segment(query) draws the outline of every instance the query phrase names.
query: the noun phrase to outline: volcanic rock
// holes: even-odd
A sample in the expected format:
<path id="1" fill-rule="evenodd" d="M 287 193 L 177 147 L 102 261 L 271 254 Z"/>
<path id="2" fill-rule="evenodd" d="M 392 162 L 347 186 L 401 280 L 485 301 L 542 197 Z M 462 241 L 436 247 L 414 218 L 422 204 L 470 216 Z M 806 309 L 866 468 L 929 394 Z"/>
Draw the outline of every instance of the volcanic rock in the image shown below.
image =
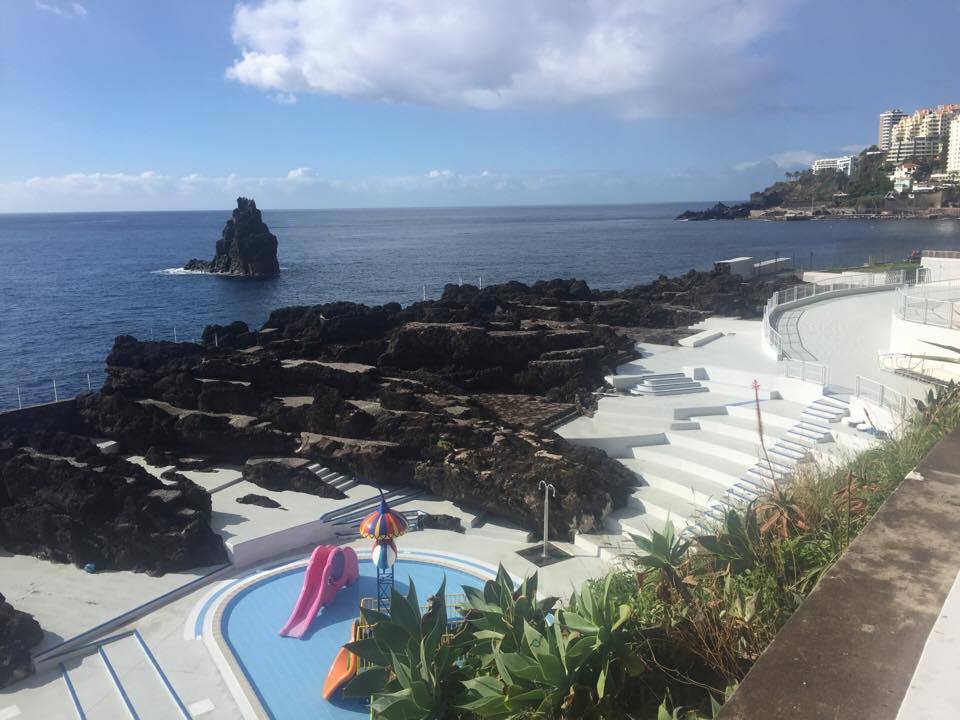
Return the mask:
<path id="1" fill-rule="evenodd" d="M 328 498 L 341 499 L 347 496 L 341 491 L 329 485 L 308 469 L 309 461 L 302 458 L 289 457 L 261 458 L 248 460 L 243 469 L 243 478 L 265 489 L 275 491 L 291 490 Z"/>
<path id="2" fill-rule="evenodd" d="M 0 592 L 0 689 L 25 678 L 34 672 L 30 649 L 42 640 L 43 632 L 39 624 L 31 615 L 15 609 L 6 601 L 4 595 Z"/>
<path id="3" fill-rule="evenodd" d="M 281 508 L 281 504 L 273 499 L 266 496 L 250 493 L 236 499 L 237 503 L 254 505 L 266 508 Z"/>
<path id="4" fill-rule="evenodd" d="M 418 519 L 418 524 L 421 529 L 433 529 L 448 530 L 460 533 L 465 533 L 461 518 L 445 514 L 432 514 L 426 513 L 420 515 Z"/>
<path id="5" fill-rule="evenodd" d="M 211 462 L 246 463 L 244 477 L 270 490 L 293 490 L 341 498 L 305 466 L 310 461 L 376 484 L 414 485 L 479 512 L 490 511 L 533 531 L 542 524 L 542 497 L 536 486 L 543 479 L 557 487 L 557 502 L 551 502 L 551 525 L 558 538 L 602 528 L 604 515 L 626 504 L 635 476 L 601 451 L 571 445 L 545 427 L 558 419 L 596 406 L 596 390 L 617 365 L 637 357 L 637 340 L 668 342 L 711 313 L 757 318 L 771 292 L 797 279 L 793 277 L 746 281 L 726 273 L 695 271 L 618 291 L 599 291 L 576 279 L 555 279 L 527 285 L 516 281 L 491 286 L 447 285 L 440 300 L 419 302 L 404 308 L 394 302 L 375 307 L 346 302 L 275 309 L 259 331 L 240 323 L 207 327 L 201 344 L 145 343 L 122 335 L 108 358 L 108 379 L 99 393 L 77 399 L 78 414 L 90 435 L 114 439 L 128 452 L 170 453 L 170 457 L 201 456 Z"/>
<path id="6" fill-rule="evenodd" d="M 222 540 L 209 527 L 211 503 L 209 493 L 180 475 L 167 485 L 140 467 L 115 456 L 102 455 L 98 463 L 38 452 L 26 446 L 0 464 L 0 546 L 11 552 L 82 566 L 92 563 L 101 569 L 142 571 L 157 575 L 226 561 Z"/>
<path id="7" fill-rule="evenodd" d="M 740 205 L 728 206 L 719 201 L 717 204 L 703 211 L 696 211 L 688 210 L 677 216 L 676 220 L 692 220 L 696 221 L 711 220 L 728 220 L 748 218 L 750 214 L 750 207 L 747 205 Z"/>
<path id="8" fill-rule="evenodd" d="M 221 239 L 216 242 L 216 254 L 211 262 L 195 259 L 187 262 L 183 269 L 194 271 L 198 271 L 237 276 L 258 277 L 270 277 L 278 275 L 280 271 L 277 255 L 277 239 L 262 220 L 262 216 L 253 199 L 240 197 L 230 219 L 226 222 Z"/>

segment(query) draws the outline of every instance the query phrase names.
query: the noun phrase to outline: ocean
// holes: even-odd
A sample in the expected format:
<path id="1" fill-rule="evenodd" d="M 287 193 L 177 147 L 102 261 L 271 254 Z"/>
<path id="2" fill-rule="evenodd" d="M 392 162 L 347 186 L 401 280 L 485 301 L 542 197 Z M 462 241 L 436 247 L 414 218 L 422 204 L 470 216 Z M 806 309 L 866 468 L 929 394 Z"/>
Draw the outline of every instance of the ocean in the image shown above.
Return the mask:
<path id="1" fill-rule="evenodd" d="M 827 267 L 902 258 L 914 249 L 960 248 L 960 222 L 949 220 L 825 220 L 809 222 L 677 222 L 672 219 L 684 209 L 707 207 L 711 203 L 481 208 L 263 211 L 265 221 L 279 239 L 280 277 L 266 281 L 177 272 L 188 258 L 210 258 L 229 211 L 0 215 L 0 410 L 50 400 L 69 396 L 102 383 L 104 360 L 116 335 L 183 341 L 199 338 L 205 324 L 240 320 L 259 326 L 275 307 L 345 300 L 374 304 L 438 297 L 445 283 L 491 283 L 569 277 L 583 278 L 594 288 L 621 288 L 667 275 L 711 267 L 713 261 L 742 255 L 758 257 L 793 256 L 801 267 Z"/>

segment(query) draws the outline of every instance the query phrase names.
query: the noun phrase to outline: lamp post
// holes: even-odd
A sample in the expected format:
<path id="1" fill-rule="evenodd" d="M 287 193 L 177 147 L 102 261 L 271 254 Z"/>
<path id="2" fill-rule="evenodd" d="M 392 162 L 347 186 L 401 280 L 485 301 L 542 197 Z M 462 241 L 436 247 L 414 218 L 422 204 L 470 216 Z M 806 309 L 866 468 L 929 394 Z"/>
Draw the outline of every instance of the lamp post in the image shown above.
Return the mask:
<path id="1" fill-rule="evenodd" d="M 556 496 L 555 487 L 551 484 L 541 480 L 538 487 L 544 491 L 544 510 L 543 533 L 543 541 L 542 558 L 546 560 L 549 556 L 548 547 L 549 549 L 548 534 L 549 512 L 549 499 L 551 495 Z"/>

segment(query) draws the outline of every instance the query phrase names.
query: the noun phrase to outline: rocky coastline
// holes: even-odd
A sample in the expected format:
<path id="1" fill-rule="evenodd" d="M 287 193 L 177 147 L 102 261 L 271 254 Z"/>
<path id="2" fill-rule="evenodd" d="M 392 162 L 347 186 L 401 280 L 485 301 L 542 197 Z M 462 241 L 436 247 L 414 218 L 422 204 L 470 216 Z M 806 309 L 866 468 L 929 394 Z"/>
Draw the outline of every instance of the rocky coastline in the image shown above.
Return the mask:
<path id="1" fill-rule="evenodd" d="M 713 313 L 758 318 L 770 293 L 797 280 L 792 276 L 746 282 L 725 272 L 694 272 L 617 291 L 596 291 L 580 280 L 513 282 L 483 288 L 447 285 L 441 298 L 404 307 L 395 303 L 374 307 L 347 302 L 277 309 L 257 331 L 240 322 L 206 327 L 200 343 L 146 342 L 130 336 L 118 336 L 106 360 L 107 379 L 99 391 L 82 395 L 46 415 L 27 409 L 20 421 L 0 421 L 0 550 L 99 571 L 132 570 L 154 575 L 226 562 L 223 540 L 211 530 L 211 494 L 180 473 L 226 463 L 242 464 L 244 479 L 271 490 L 294 490 L 326 497 L 343 496 L 306 468 L 312 461 L 378 485 L 413 485 L 483 515 L 506 518 L 536 534 L 542 523 L 541 479 L 556 486 L 556 500 L 550 504 L 551 537 L 568 540 L 575 531 L 601 531 L 604 516 L 626 503 L 637 476 L 598 449 L 573 445 L 550 429 L 557 420 L 594 409 L 604 375 L 638 354 L 637 340 L 671 344 L 689 332 L 688 326 Z M 35 622 L 0 599 L 0 686 L 31 673 L 29 647 L 43 636 Z M 422 518 L 425 526 L 462 532 L 458 518 L 441 515 Z M 122 456 L 138 453 L 154 466 L 168 467 L 159 479 Z M 250 493 L 238 500 L 283 512 L 272 498 Z M 103 453 L 92 438 L 115 440 L 112 454 Z"/>
<path id="2" fill-rule="evenodd" d="M 758 318 L 768 294 L 796 278 L 747 282 L 727 273 L 692 272 L 617 291 L 597 291 L 578 279 L 484 287 L 448 285 L 439 300 L 373 307 L 347 302 L 277 309 L 256 332 L 242 322 L 206 327 L 200 343 L 147 342 L 128 336 L 117 337 L 107 360 L 107 379 L 100 390 L 77 398 L 75 423 L 69 428 L 39 428 L 29 433 L 0 428 L 0 545 L 8 551 L 81 565 L 159 573 L 222 562 L 222 542 L 209 528 L 211 496 L 178 472 L 226 462 L 243 465 L 243 477 L 267 489 L 293 489 L 326 497 L 340 495 L 304 467 L 312 461 L 379 485 L 412 485 L 480 512 L 495 513 L 535 532 L 541 524 L 540 479 L 555 484 L 558 501 L 551 504 L 551 529 L 558 539 L 601 528 L 604 516 L 625 503 L 636 476 L 598 450 L 571 444 L 548 428 L 559 418 L 593 410 L 605 374 L 636 355 L 638 338 L 666 344 L 687 333 L 686 327 L 713 313 Z M 121 457 L 137 453 L 168 469 L 162 481 Z M 120 455 L 106 455 L 89 441 L 93 437 L 116 440 Z"/>

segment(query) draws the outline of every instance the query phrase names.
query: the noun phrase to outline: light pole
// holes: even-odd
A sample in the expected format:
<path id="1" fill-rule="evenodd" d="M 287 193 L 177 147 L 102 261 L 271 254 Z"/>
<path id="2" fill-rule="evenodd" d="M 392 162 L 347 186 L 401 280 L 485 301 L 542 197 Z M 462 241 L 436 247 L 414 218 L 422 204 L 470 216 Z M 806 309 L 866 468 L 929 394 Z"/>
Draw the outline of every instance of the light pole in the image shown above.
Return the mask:
<path id="1" fill-rule="evenodd" d="M 548 549 L 549 546 L 548 541 L 549 505 L 549 499 L 551 495 L 556 496 L 555 487 L 545 481 L 541 480 L 538 487 L 544 491 L 544 510 L 543 533 L 543 541 L 542 558 L 546 560 L 549 556 Z"/>

